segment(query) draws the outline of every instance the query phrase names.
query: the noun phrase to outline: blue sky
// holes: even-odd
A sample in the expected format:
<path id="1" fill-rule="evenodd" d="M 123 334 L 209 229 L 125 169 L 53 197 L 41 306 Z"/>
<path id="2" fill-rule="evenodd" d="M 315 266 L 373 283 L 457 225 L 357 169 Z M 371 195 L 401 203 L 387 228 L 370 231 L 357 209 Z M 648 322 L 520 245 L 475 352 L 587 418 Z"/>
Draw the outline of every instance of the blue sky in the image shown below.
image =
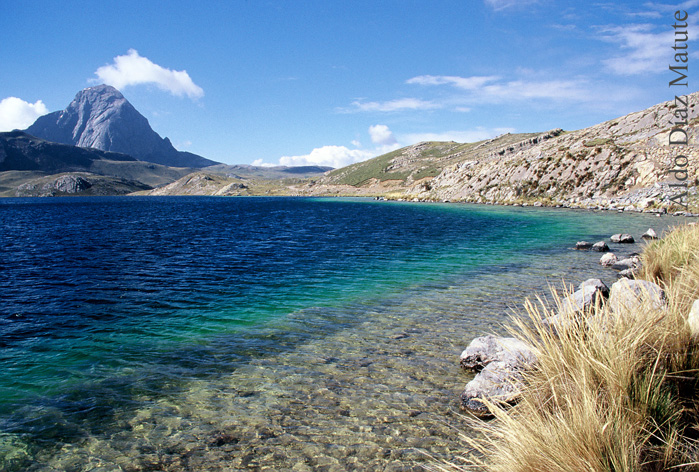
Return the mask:
<path id="1" fill-rule="evenodd" d="M 225 163 L 341 166 L 424 140 L 478 141 L 507 132 L 537 132 L 559 127 L 570 130 L 586 127 L 673 98 L 675 90 L 668 89 L 668 65 L 673 59 L 673 12 L 682 8 L 690 14 L 690 38 L 696 38 L 694 25 L 699 17 L 699 0 L 661 3 L 636 1 L 592 2 L 543 0 L 329 1 L 122 1 L 116 2 L 0 0 L 0 130 L 26 127 L 40 114 L 65 108 L 79 89 L 105 82 L 115 85 L 163 137 L 168 136 L 176 147 Z M 690 92 L 696 90 L 692 64 L 699 56 L 690 56 Z"/>

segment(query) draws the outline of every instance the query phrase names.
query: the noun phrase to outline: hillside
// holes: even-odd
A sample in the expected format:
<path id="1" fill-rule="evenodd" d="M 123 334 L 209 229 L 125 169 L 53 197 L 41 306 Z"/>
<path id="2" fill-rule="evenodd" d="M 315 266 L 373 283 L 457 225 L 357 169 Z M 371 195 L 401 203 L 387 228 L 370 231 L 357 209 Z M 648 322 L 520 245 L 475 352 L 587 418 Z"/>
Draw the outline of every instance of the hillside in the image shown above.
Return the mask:
<path id="1" fill-rule="evenodd" d="M 240 166 L 214 166 L 203 171 L 196 172 L 185 176 L 173 183 L 140 194 L 159 196 L 192 195 L 227 196 L 280 196 L 293 195 L 292 191 L 296 186 L 304 184 L 310 177 L 322 175 L 327 168 L 314 166 L 302 167 L 266 167 Z"/>
<path id="2" fill-rule="evenodd" d="M 191 172 L 191 169 L 168 167 L 146 162 L 139 161 L 128 155 L 49 142 L 20 131 L 0 133 L 0 196 L 38 196 L 72 194 L 87 195 L 119 195 L 152 188 L 169 183 Z M 71 174 L 75 178 L 68 178 Z"/>
<path id="3" fill-rule="evenodd" d="M 434 201 L 455 201 L 505 203 L 511 204 L 541 202 L 552 205 L 638 209 L 670 205 L 669 197 L 677 193 L 667 186 L 675 180 L 667 174 L 679 149 L 669 146 L 668 141 L 675 105 L 674 101 L 662 103 L 647 109 L 577 131 L 565 132 L 559 129 L 542 133 L 508 134 L 486 141 L 467 144 L 448 142 L 424 142 L 331 172 L 316 181 L 293 187 L 290 191 L 307 195 L 359 195 Z M 690 120 L 688 135 L 690 146 L 681 148 L 689 161 L 689 184 L 695 187 L 698 175 L 699 151 L 695 144 L 697 132 L 694 126 L 699 119 Z M 699 97 L 699 92 L 689 96 L 688 114 L 693 117 Z"/>

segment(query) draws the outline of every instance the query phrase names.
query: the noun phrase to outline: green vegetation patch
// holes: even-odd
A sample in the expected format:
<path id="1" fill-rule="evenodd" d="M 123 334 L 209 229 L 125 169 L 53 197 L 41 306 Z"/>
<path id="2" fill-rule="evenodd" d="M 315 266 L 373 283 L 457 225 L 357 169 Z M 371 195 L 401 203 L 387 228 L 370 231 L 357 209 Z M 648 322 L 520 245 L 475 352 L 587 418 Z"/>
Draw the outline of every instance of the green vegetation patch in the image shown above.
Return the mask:
<path id="1" fill-rule="evenodd" d="M 583 143 L 584 147 L 593 147 L 605 145 L 610 144 L 614 144 L 614 143 L 613 139 L 609 138 L 595 138 L 597 139 L 590 140 Z"/>

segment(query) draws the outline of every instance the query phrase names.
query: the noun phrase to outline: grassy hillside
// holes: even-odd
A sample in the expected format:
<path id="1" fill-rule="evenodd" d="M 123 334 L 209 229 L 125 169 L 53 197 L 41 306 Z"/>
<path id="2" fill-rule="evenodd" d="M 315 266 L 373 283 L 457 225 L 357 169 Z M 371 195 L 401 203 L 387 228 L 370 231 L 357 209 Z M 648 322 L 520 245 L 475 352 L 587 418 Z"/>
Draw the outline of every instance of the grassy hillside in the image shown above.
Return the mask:
<path id="1" fill-rule="evenodd" d="M 469 143 L 443 142 L 426 142 L 393 151 L 372 159 L 329 172 L 319 183 L 327 185 L 346 185 L 356 187 L 366 186 L 374 182 L 382 182 L 393 181 L 393 187 L 402 187 L 423 179 L 437 177 L 446 167 L 482 157 L 500 147 L 506 147 L 524 141 L 538 135 L 533 133 L 526 134 L 507 134 L 491 140 Z"/>

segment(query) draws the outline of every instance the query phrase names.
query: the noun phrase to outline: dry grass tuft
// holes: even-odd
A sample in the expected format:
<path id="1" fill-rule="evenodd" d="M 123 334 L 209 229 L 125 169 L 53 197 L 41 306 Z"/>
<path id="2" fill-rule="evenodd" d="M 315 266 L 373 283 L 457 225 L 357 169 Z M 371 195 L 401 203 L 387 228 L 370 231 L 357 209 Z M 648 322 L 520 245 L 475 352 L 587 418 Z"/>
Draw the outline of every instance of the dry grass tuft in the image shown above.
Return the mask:
<path id="1" fill-rule="evenodd" d="M 539 303 L 526 303 L 526 317 L 513 319 L 512 335 L 530 343 L 537 351 L 539 360 L 536 368 L 525 375 L 526 389 L 520 402 L 510 409 L 490 403 L 495 419 L 489 422 L 472 420 L 481 436 L 465 439 L 473 453 L 464 459 L 464 464 L 442 464 L 433 470 L 480 470 L 494 472 L 613 472 L 698 471 L 699 466 L 699 341 L 692 334 L 686 319 L 693 301 L 699 297 L 699 227 L 684 227 L 649 245 L 643 255 L 645 266 L 644 277 L 662 285 L 670 303 L 664 311 L 646 305 L 633 312 L 612 313 L 606 305 L 595 307 L 586 321 L 571 316 L 555 335 L 540 321 L 551 314 Z"/>

